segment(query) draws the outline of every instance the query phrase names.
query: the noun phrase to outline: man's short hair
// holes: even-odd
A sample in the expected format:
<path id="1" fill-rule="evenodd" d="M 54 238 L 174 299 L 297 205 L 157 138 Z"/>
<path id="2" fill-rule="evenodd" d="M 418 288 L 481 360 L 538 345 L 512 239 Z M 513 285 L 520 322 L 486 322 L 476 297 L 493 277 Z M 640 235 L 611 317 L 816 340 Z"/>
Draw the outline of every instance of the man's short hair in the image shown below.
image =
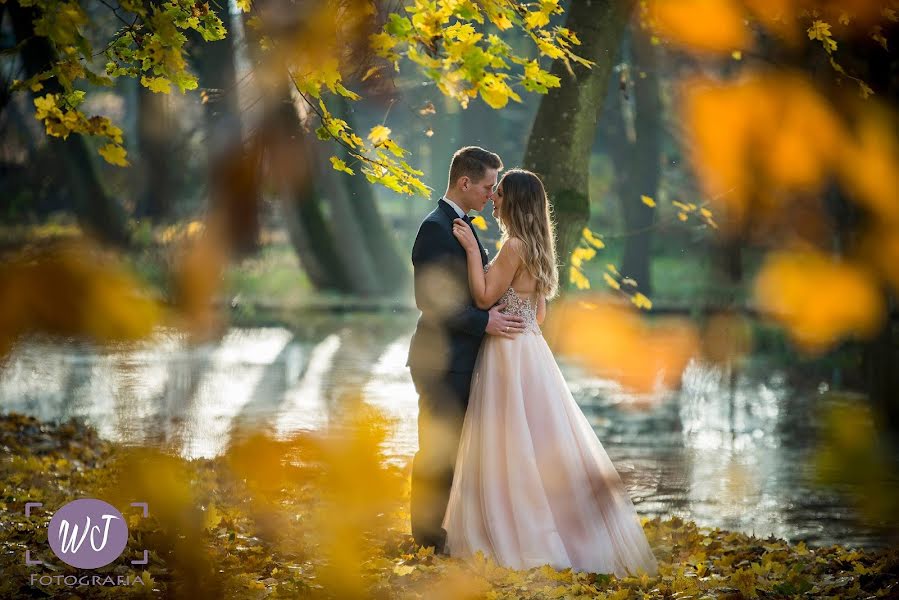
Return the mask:
<path id="1" fill-rule="evenodd" d="M 478 182 L 485 176 L 487 169 L 496 169 L 500 171 L 503 167 L 503 163 L 498 155 L 476 146 L 470 146 L 461 148 L 455 152 L 452 158 L 449 174 L 449 183 L 451 187 L 460 177 L 467 176 L 474 182 Z"/>

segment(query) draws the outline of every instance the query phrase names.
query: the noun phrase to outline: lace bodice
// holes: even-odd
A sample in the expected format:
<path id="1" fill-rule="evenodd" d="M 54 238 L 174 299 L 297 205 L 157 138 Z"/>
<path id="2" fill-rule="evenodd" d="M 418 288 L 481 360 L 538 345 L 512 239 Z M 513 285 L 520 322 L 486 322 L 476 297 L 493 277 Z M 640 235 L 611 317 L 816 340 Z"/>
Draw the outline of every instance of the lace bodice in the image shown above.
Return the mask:
<path id="1" fill-rule="evenodd" d="M 510 286 L 504 293 L 497 302 L 497 304 L 507 304 L 502 312 L 506 314 L 520 316 L 524 319 L 525 331 L 541 334 L 542 333 L 537 322 L 537 303 L 522 297 Z M 485 273 L 489 270 L 490 262 L 483 267 Z"/>

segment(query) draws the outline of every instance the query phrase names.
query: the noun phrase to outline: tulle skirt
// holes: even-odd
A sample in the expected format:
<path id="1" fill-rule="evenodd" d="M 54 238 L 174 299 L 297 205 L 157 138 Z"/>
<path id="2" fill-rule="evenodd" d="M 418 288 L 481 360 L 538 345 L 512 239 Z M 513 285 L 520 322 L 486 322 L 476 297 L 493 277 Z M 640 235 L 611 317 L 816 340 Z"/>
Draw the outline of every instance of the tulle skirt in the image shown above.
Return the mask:
<path id="1" fill-rule="evenodd" d="M 543 565 L 619 576 L 657 573 L 657 563 L 623 483 L 587 419 L 577 405 L 543 337 L 539 333 L 529 332 L 510 339 L 487 335 L 478 356 L 460 442 L 451 493 L 443 524 L 447 534 L 447 551 L 453 556 L 467 557 L 480 550 L 506 568 L 525 569 Z"/>

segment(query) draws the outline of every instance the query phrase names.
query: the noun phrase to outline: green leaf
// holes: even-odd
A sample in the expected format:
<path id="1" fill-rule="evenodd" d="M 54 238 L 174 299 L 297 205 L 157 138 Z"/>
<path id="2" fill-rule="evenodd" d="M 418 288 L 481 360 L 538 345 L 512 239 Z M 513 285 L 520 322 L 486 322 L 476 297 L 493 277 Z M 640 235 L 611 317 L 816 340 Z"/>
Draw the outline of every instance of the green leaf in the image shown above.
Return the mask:
<path id="1" fill-rule="evenodd" d="M 407 36 L 413 29 L 412 24 L 410 20 L 395 13 L 391 13 L 388 22 L 385 26 L 385 30 L 388 34 L 403 38 Z"/>

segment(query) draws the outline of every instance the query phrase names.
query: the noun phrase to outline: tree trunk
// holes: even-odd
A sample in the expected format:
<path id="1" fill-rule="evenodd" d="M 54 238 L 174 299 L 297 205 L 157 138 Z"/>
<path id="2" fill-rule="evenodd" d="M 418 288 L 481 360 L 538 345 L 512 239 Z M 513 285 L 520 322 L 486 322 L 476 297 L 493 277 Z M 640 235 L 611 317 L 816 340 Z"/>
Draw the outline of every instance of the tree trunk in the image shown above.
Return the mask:
<path id="1" fill-rule="evenodd" d="M 397 249 L 395 241 L 377 208 L 372 184 L 359 172 L 352 176 L 335 172 L 331 169 L 332 174 L 342 179 L 340 183 L 346 193 L 355 222 L 359 224 L 366 251 L 376 269 L 378 282 L 375 292 L 381 294 L 394 293 L 408 283 L 409 279 L 408 263 L 402 259 Z M 353 127 L 352 111 L 347 100 L 341 98 L 336 101 L 342 113 L 342 117 Z M 342 158 L 347 162 L 351 162 L 348 150 L 344 149 Z"/>
<path id="2" fill-rule="evenodd" d="M 896 300 L 893 294 L 887 296 L 887 316 L 883 328 L 876 338 L 863 344 L 862 357 L 862 364 L 865 388 L 871 403 L 878 414 L 877 418 L 888 433 L 895 450 L 899 450 L 899 404 L 896 400 L 896 391 L 899 387 L 899 371 L 896 367 L 899 363 L 899 321 L 895 318 Z"/>
<path id="3" fill-rule="evenodd" d="M 340 259 L 337 243 L 321 206 L 322 199 L 316 184 L 316 171 L 314 157 L 310 154 L 301 123 L 288 88 L 285 73 L 285 82 L 274 95 L 277 101 L 266 107 L 265 145 L 267 157 L 275 172 L 282 198 L 284 215 L 290 238 L 300 261 L 315 288 L 343 292 L 354 292 L 354 284 Z"/>
<path id="4" fill-rule="evenodd" d="M 348 282 L 347 291 L 366 296 L 377 295 L 383 290 L 379 282 L 378 266 L 367 244 L 365 231 L 367 224 L 358 217 L 352 202 L 348 186 L 349 176 L 334 170 L 327 158 L 330 149 L 319 144 L 309 148 L 309 159 L 314 165 L 314 184 L 322 201 L 327 204 L 336 255 L 347 275 Z M 317 144 L 316 140 L 307 140 L 308 145 Z"/>
<path id="5" fill-rule="evenodd" d="M 589 162 L 599 115 L 622 37 L 634 4 L 633 0 L 573 0 L 568 11 L 566 26 L 577 34 L 583 44 L 575 48 L 579 55 L 596 63 L 592 70 L 576 64 L 572 65 L 573 76 L 562 61 L 555 60 L 550 71 L 562 80 L 561 87 L 552 89 L 542 99 L 529 136 L 523 164 L 542 178 L 552 203 L 556 221 L 557 252 L 563 267 L 562 273 L 567 273 L 571 253 L 588 221 L 590 208 L 589 189 Z"/>
<path id="6" fill-rule="evenodd" d="M 171 118 L 168 95 L 155 93 L 138 83 L 138 115 L 137 119 L 140 180 L 139 200 L 135 209 L 136 216 L 162 220 L 171 216 L 177 187 L 176 181 L 177 163 L 173 156 L 173 137 L 174 119 Z"/>
<path id="7" fill-rule="evenodd" d="M 634 53 L 630 68 L 630 81 L 634 84 L 622 91 L 613 86 L 612 97 L 616 110 L 610 111 L 617 137 L 608 145 L 614 166 L 615 187 L 621 208 L 625 232 L 623 257 L 620 269 L 622 274 L 635 280 L 640 291 L 647 295 L 651 293 L 650 259 L 651 229 L 657 211 L 641 201 L 642 194 L 656 198 L 660 178 L 661 128 L 661 106 L 655 49 L 646 36 L 632 30 L 623 44 Z M 633 112 L 624 110 L 627 102 L 632 102 Z"/>
<path id="8" fill-rule="evenodd" d="M 100 181 L 90 152 L 82 135 L 73 135 L 64 140 L 47 136 L 48 145 L 62 168 L 62 178 L 72 199 L 72 209 L 84 229 L 106 243 L 123 246 L 129 241 L 126 223 L 126 213 L 123 207 L 106 193 Z M 35 35 L 33 29 L 33 21 L 36 16 L 34 8 L 21 6 L 14 1 L 7 4 L 16 38 L 21 47 L 20 52 L 26 78 L 44 71 L 56 60 L 54 51 L 46 38 Z M 57 82 L 51 79 L 44 82 L 44 93 L 58 93 L 62 91 Z"/>
<path id="9" fill-rule="evenodd" d="M 253 140 L 244 148 L 242 137 L 241 116 L 235 62 L 235 30 L 236 20 L 225 10 L 221 17 L 229 32 L 223 40 L 205 42 L 196 32 L 192 37 L 191 57 L 197 74 L 203 101 L 206 136 L 208 195 L 210 209 L 223 217 L 235 257 L 244 256 L 257 252 L 260 244 L 261 170 L 260 147 Z"/>

